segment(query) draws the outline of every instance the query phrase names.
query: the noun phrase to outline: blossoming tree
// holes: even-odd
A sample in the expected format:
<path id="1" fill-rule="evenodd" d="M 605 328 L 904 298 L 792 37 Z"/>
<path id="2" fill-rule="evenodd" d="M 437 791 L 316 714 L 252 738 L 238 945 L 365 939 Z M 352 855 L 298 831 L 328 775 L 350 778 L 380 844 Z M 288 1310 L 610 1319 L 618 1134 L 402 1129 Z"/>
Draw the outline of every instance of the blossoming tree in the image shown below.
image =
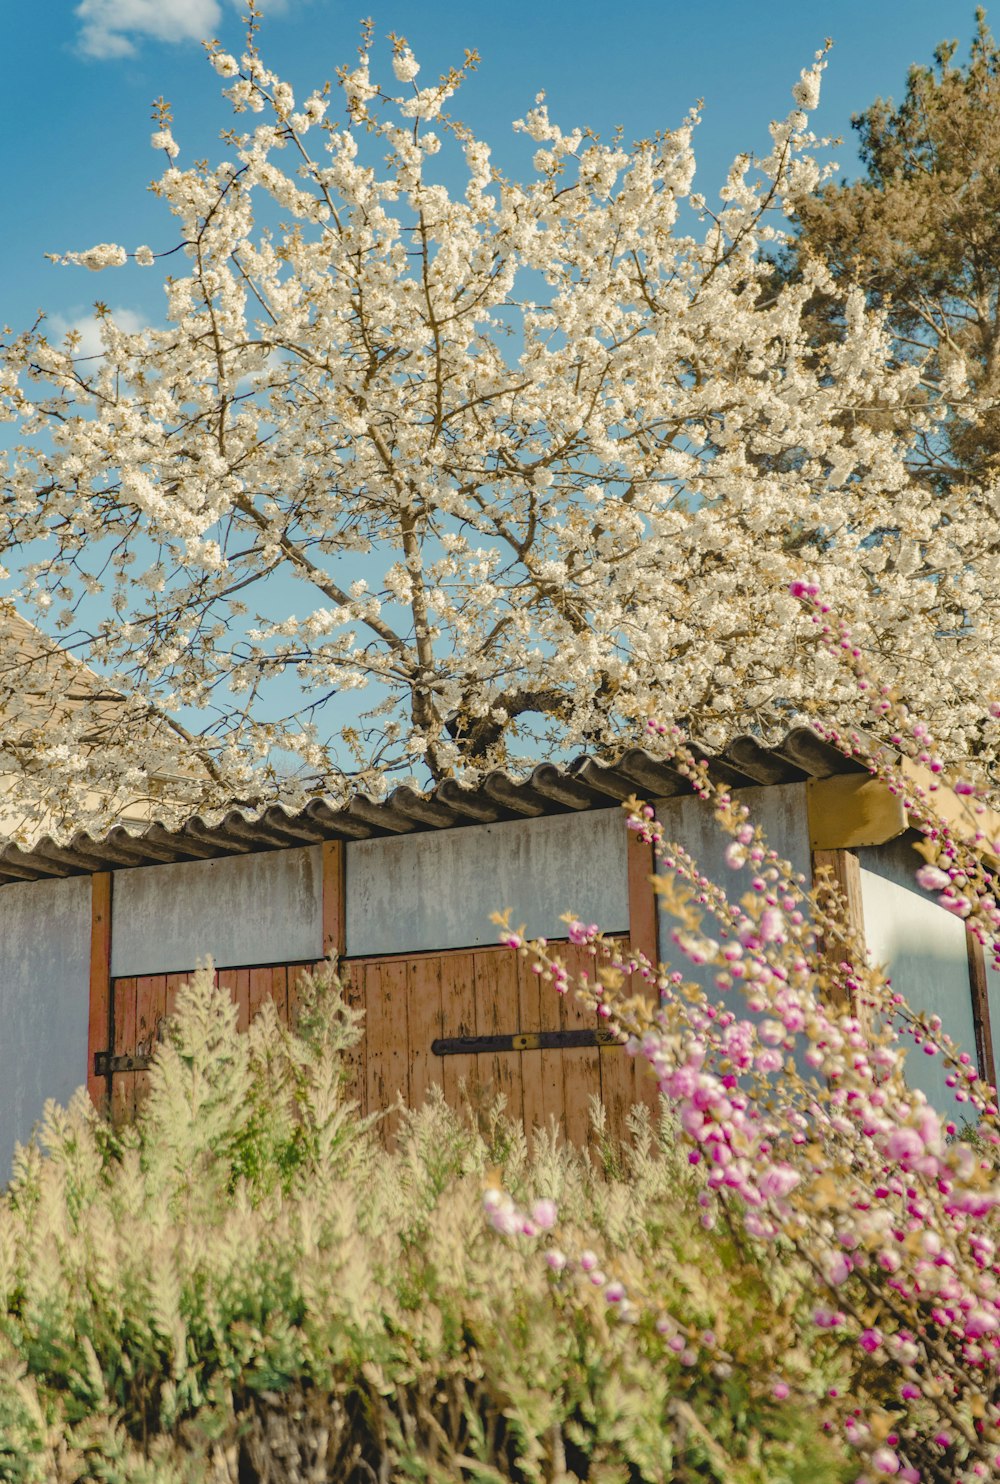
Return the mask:
<path id="1" fill-rule="evenodd" d="M 919 367 L 894 367 L 883 325 L 847 290 L 840 334 L 817 349 L 803 315 L 813 290 L 838 291 L 818 264 L 772 294 L 761 248 L 780 240 L 782 211 L 821 180 L 807 114 L 817 103 L 823 57 L 802 75 L 765 158 L 738 157 L 713 208 L 694 190 L 693 111 L 677 128 L 631 146 L 556 124 L 540 96 L 515 129 L 533 145 L 533 178 L 519 183 L 493 166 L 489 148 L 444 112 L 476 58 L 425 87 L 405 41 L 393 37 L 392 87 L 373 79 L 371 32 L 338 85 L 300 100 L 259 58 L 254 21 L 243 57 L 208 49 L 238 118 L 221 163 L 182 165 L 166 108 L 152 141 L 168 158 L 156 190 L 176 221 L 183 254 L 168 259 L 165 325 L 130 334 L 102 310 L 103 355 L 91 360 L 46 340 L 44 323 L 6 340 L 0 353 L 0 406 L 18 430 L 3 467 L 3 537 L 19 603 L 122 688 L 122 725 L 93 760 L 69 717 L 33 754 L 18 786 L 39 801 L 55 779 L 78 814 L 99 773 L 106 818 L 177 732 L 135 727 L 139 715 L 178 717 L 202 766 L 190 770 L 188 799 L 262 798 L 278 786 L 274 755 L 295 759 L 299 788 L 352 775 L 378 788 L 391 776 L 468 776 L 547 748 L 610 744 L 650 713 L 680 717 L 709 742 L 741 728 L 784 728 L 796 711 L 849 718 L 857 697 L 829 656 L 811 644 L 788 582 L 817 573 L 877 672 L 896 676 L 954 758 L 977 752 L 989 769 L 972 692 L 1000 678 L 994 631 L 996 574 L 979 563 L 989 502 L 962 509 L 912 483 L 899 418 L 870 416 L 916 397 Z M 96 270 L 160 255 L 103 244 L 62 260 Z M 345 694 L 368 687 L 372 706 L 345 729 Z M 941 418 L 964 392 L 957 378 L 935 408 Z M 3 720 L 8 744 L 19 726 L 15 694 Z"/>

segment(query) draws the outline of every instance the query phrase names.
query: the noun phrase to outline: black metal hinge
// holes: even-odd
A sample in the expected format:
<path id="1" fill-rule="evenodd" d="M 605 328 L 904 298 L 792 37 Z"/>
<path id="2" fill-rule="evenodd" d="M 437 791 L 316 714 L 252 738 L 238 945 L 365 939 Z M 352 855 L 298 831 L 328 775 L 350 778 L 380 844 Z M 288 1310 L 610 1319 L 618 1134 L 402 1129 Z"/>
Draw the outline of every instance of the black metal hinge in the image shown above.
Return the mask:
<path id="1" fill-rule="evenodd" d="M 610 1031 L 595 1029 L 528 1032 L 509 1035 L 487 1035 L 436 1039 L 431 1044 L 432 1053 L 439 1056 L 535 1050 L 589 1048 L 619 1044 L 618 1037 Z"/>
<path id="2" fill-rule="evenodd" d="M 94 1056 L 94 1077 L 105 1077 L 118 1073 L 149 1070 L 151 1058 L 148 1054 L 125 1055 L 114 1055 L 109 1052 L 97 1052 Z"/>

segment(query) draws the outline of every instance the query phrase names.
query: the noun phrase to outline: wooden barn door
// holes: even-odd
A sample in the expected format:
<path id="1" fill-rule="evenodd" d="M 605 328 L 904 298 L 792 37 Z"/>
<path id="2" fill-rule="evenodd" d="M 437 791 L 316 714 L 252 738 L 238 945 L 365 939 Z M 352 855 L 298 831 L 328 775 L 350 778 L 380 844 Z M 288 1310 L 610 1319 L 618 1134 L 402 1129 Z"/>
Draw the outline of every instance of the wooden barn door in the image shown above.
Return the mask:
<path id="1" fill-rule="evenodd" d="M 655 1086 L 618 1044 L 598 1044 L 603 1024 L 571 995 L 561 996 L 532 972 L 529 961 L 500 946 L 404 956 L 353 959 L 344 963 L 352 1003 L 365 1014 L 365 1035 L 355 1052 L 352 1091 L 366 1113 L 389 1108 L 398 1098 L 417 1108 L 433 1085 L 441 1088 L 449 1105 L 482 1111 L 502 1092 L 508 1116 L 522 1120 L 527 1130 L 555 1122 L 569 1140 L 584 1145 L 591 1132 L 589 1102 L 594 1095 L 604 1101 L 612 1131 L 622 1134 L 627 1111 L 636 1101 L 655 1105 Z M 593 966 L 592 957 L 567 943 L 556 945 L 572 972 Z M 391 1136 L 399 1114 L 389 1115 L 386 1132 Z"/>
<path id="2" fill-rule="evenodd" d="M 108 1000 L 108 1018 L 103 1034 L 104 1049 L 92 1058 L 91 1074 L 97 1087 L 91 1090 L 98 1104 L 108 1104 L 115 1124 L 132 1118 L 148 1087 L 147 1063 L 161 1034 L 162 1023 L 173 1014 L 179 987 L 191 976 L 189 972 L 111 979 Z M 319 964 L 294 964 L 216 970 L 215 980 L 221 988 L 228 990 L 238 1009 L 238 1028 L 243 1032 L 266 998 L 274 1000 L 281 1020 L 294 1024 L 297 1000 L 297 982 L 303 971 L 320 968 Z"/>

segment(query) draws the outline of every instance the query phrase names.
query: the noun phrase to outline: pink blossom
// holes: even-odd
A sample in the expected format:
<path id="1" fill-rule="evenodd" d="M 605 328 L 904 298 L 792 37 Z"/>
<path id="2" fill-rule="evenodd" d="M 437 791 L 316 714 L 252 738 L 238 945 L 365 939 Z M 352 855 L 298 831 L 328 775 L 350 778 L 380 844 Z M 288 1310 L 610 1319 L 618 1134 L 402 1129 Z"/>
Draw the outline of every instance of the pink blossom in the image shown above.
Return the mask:
<path id="1" fill-rule="evenodd" d="M 557 1206 L 551 1199 L 540 1199 L 535 1202 L 531 1209 L 531 1218 L 536 1228 L 541 1231 L 549 1230 L 555 1225 L 557 1218 Z"/>
<path id="2" fill-rule="evenodd" d="M 977 1338 L 994 1333 L 1000 1328 L 1000 1322 L 995 1313 L 983 1308 L 979 1308 L 972 1311 L 966 1318 L 964 1325 L 966 1335 L 971 1338 Z"/>
<path id="3" fill-rule="evenodd" d="M 899 1473 L 901 1462 L 896 1452 L 888 1447 L 882 1447 L 875 1450 L 871 1457 L 871 1462 L 876 1471 L 884 1475 L 895 1475 Z"/>
<path id="4" fill-rule="evenodd" d="M 886 1151 L 890 1158 L 901 1163 L 905 1164 L 924 1153 L 924 1143 L 917 1131 L 912 1128 L 904 1126 L 893 1131 L 889 1136 L 886 1142 Z"/>
<path id="5" fill-rule="evenodd" d="M 785 922 L 782 914 L 777 908 L 768 908 L 762 913 L 759 926 L 760 938 L 765 942 L 785 941 Z"/>

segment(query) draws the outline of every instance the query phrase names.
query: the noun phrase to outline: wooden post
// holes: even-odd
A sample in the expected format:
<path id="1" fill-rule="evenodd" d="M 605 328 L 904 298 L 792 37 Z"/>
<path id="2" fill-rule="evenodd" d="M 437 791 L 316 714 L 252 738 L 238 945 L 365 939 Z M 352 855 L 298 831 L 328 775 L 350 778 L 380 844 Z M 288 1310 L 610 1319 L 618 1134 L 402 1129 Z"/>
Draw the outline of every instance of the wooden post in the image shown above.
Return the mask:
<path id="1" fill-rule="evenodd" d="M 996 1087 L 996 1074 L 987 987 L 987 970 L 983 946 L 971 932 L 966 932 L 966 941 L 978 1065 L 981 1077 L 992 1086 Z"/>
<path id="2" fill-rule="evenodd" d="M 628 903 L 629 907 L 629 937 L 631 950 L 644 953 L 654 966 L 658 963 L 659 955 L 658 933 L 658 905 L 651 878 L 656 868 L 652 844 L 641 839 L 636 831 L 628 828 L 627 836 Z"/>
<path id="3" fill-rule="evenodd" d="M 641 840 L 635 830 L 627 829 L 626 835 L 629 920 L 628 944 L 631 952 L 642 952 L 655 968 L 659 960 L 658 903 L 651 879 L 655 869 L 655 857 L 651 842 Z M 659 1097 L 656 1084 L 647 1067 L 637 1065 L 620 1046 L 599 1048 L 602 1100 L 607 1111 L 610 1132 L 617 1137 L 625 1137 L 625 1118 L 632 1104 L 644 1103 L 649 1107 L 655 1126 L 659 1113 Z M 637 974 L 629 991 L 654 996 L 655 990 Z"/>
<path id="4" fill-rule="evenodd" d="M 322 850 L 322 912 L 323 956 L 327 957 L 333 954 L 343 957 L 346 947 L 346 891 L 345 848 L 343 840 L 323 841 Z"/>
<path id="5" fill-rule="evenodd" d="M 857 934 L 861 942 L 865 943 L 865 930 L 860 865 L 857 855 L 852 851 L 845 849 L 815 849 L 812 853 L 812 867 L 814 879 L 823 867 L 829 868 L 833 883 L 838 889 L 846 910 L 846 925 Z M 863 1022 L 868 1018 L 863 1006 L 852 1002 L 851 1009 Z M 828 958 L 834 957 L 833 953 L 828 953 Z M 845 1003 L 839 1008 L 847 1008 Z"/>
<path id="6" fill-rule="evenodd" d="M 94 1073 L 94 1054 L 111 1050 L 111 982 L 112 872 L 100 872 L 91 876 L 91 924 L 87 1066 L 87 1088 L 94 1105 L 101 1108 L 110 1095 L 110 1077 L 97 1077 Z"/>

